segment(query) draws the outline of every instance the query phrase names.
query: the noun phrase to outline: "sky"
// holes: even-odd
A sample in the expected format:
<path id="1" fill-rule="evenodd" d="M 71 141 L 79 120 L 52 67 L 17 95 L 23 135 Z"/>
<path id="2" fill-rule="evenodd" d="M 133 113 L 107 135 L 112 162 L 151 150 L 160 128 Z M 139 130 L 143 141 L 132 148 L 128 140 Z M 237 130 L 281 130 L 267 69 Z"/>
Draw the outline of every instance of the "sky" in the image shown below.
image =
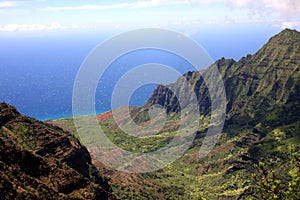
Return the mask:
<path id="1" fill-rule="evenodd" d="M 64 1 L 58 0 L 32 0 L 12 1 L 0 0 L 0 34 L 4 32 L 14 32 L 18 31 L 35 32 L 48 31 L 63 32 L 75 30 L 87 30 L 122 31 L 137 28 L 153 27 L 174 29 L 189 34 L 197 33 L 202 28 L 208 26 L 228 26 L 261 24 L 282 29 L 287 28 L 296 29 L 300 29 L 300 0 L 263 0 L 259 1 L 247 0 L 129 0 L 125 1 L 121 0 L 110 1 L 84 0 L 85 1 L 73 0 Z"/>

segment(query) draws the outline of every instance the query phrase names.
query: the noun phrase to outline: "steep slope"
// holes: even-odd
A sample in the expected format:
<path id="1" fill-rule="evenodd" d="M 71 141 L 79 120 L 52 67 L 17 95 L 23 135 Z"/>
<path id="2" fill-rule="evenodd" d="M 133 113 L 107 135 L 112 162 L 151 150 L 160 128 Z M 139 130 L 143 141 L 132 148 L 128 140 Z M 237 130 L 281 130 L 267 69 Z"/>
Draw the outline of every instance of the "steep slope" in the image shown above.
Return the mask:
<path id="1" fill-rule="evenodd" d="M 1 103 L 0 108 L 0 195 L 2 199 L 100 199 L 115 199 L 107 182 L 102 178 L 97 170 L 91 163 L 91 158 L 86 148 L 80 144 L 79 140 L 69 133 L 64 131 L 58 127 L 43 123 L 34 119 L 22 115 L 13 107 L 5 103 Z"/>
<path id="2" fill-rule="evenodd" d="M 181 111 L 191 101 L 189 95 L 183 96 L 182 105 L 179 105 L 177 98 L 170 89 L 174 91 L 181 91 L 184 95 L 185 87 L 182 83 L 184 79 L 188 80 L 193 87 L 198 99 L 202 123 L 199 127 L 194 142 L 181 158 L 158 171 L 144 174 L 128 174 L 103 167 L 100 163 L 96 163 L 101 170 L 110 177 L 110 183 L 119 197 L 137 199 L 195 199 L 200 194 L 207 199 L 256 199 L 260 199 L 255 193 L 251 174 L 255 172 L 253 165 L 260 161 L 265 162 L 268 169 L 275 171 L 275 175 L 285 183 L 291 179 L 291 174 L 295 173 L 290 164 L 291 152 L 300 153 L 300 74 L 299 70 L 300 64 L 300 33 L 296 31 L 287 29 L 271 38 L 257 53 L 244 57 L 237 62 L 232 59 L 220 59 L 215 63 L 221 73 L 227 95 L 227 114 L 224 129 L 214 149 L 204 158 L 199 159 L 199 150 L 207 129 L 210 116 L 210 101 L 209 92 L 201 75 L 209 73 L 211 68 L 200 72 L 188 72 L 178 79 L 176 83 L 167 86 L 159 85 L 144 106 L 139 108 L 130 108 L 131 116 L 122 116 L 125 122 L 132 116 L 140 125 L 147 124 L 149 108 L 157 103 L 164 107 L 169 115 L 164 127 L 159 133 L 149 138 L 138 138 L 130 136 L 119 129 L 117 124 L 109 113 L 98 116 L 98 120 L 107 137 L 121 148 L 135 152 L 151 152 L 164 146 L 171 141 L 179 127 Z M 66 129 L 75 130 L 71 119 L 61 119 L 53 122 L 59 124 L 64 124 Z"/>
<path id="3" fill-rule="evenodd" d="M 300 58 L 300 35 L 298 31 L 286 29 L 269 40 L 258 52 L 253 55 L 248 55 L 237 62 L 231 59 L 225 59 L 223 58 L 215 63 L 222 75 L 225 87 L 227 99 L 227 122 L 231 122 L 239 124 L 245 124 L 250 123 L 255 124 L 265 113 L 270 111 L 279 106 L 289 102 L 296 102 L 299 100 Z M 175 95 L 167 87 L 181 89 L 182 76 L 177 82 L 168 86 L 159 85 L 154 92 L 144 107 L 149 107 L 155 104 L 159 104 L 165 107 L 167 111 L 180 112 L 180 107 Z M 198 96 L 200 113 L 207 115 L 210 111 L 210 105 L 209 92 L 200 74 L 210 73 L 210 68 L 202 72 L 188 72 L 183 77 L 190 82 Z M 188 97 L 186 97 L 186 104 L 190 103 Z"/>

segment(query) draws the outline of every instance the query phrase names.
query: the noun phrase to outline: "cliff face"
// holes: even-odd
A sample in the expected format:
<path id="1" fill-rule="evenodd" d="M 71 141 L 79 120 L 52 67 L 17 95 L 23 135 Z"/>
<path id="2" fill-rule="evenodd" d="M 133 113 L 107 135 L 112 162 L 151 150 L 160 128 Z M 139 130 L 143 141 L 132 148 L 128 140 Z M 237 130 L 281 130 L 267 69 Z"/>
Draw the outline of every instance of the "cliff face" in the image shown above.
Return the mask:
<path id="1" fill-rule="evenodd" d="M 97 117 L 107 137 L 121 148 L 135 152 L 151 152 L 166 146 L 171 141 L 179 126 L 179 113 L 193 101 L 186 89 L 185 80 L 189 81 L 197 96 L 200 112 L 204 117 L 200 116 L 201 123 L 192 144 L 182 157 L 166 167 L 154 172 L 142 174 L 128 174 L 108 169 L 95 162 L 103 173 L 110 177 L 110 182 L 114 187 L 114 192 L 122 199 L 191 199 L 199 198 L 198 194 L 208 199 L 261 199 L 254 196 L 256 190 L 253 184 L 252 174 L 256 172 L 252 165 L 260 161 L 265 162 L 267 169 L 274 172 L 276 177 L 281 180 L 283 185 L 288 185 L 287 180 L 291 179 L 291 174 L 295 172 L 290 162 L 291 152 L 300 154 L 300 137 L 299 133 L 300 127 L 300 33 L 292 30 L 284 30 L 269 40 L 257 53 L 244 57 L 237 62 L 232 59 L 220 59 L 215 64 L 219 69 L 226 91 L 227 112 L 224 129 L 217 143 L 207 156 L 199 159 L 199 150 L 207 131 L 209 124 L 211 105 L 209 91 L 203 79 L 203 75 L 211 73 L 211 68 L 200 72 L 188 72 L 179 78 L 176 83 L 167 86 L 159 85 L 153 93 L 151 97 L 143 107 L 129 107 L 130 115 L 125 114 L 121 116 L 125 125 L 132 118 L 140 125 L 148 125 L 149 115 L 149 107 L 156 104 L 162 105 L 170 115 L 168 116 L 164 127 L 150 138 L 140 138 L 131 136 L 120 129 L 110 113 L 103 114 Z M 52 123 L 59 124 L 63 127 L 75 131 L 71 118 L 58 120 Z M 182 112 L 181 116 L 183 121 L 187 120 L 188 113 Z M 172 91 L 182 95 L 180 106 L 176 95 Z M 153 122 L 159 121 L 161 115 L 157 115 Z M 119 109 L 120 112 L 128 108 L 124 107 Z M 170 152 L 178 150 L 175 146 Z M 155 126 L 152 130 L 156 131 Z"/>
<path id="2" fill-rule="evenodd" d="M 300 75 L 300 33 L 296 31 L 287 29 L 271 38 L 258 52 L 253 55 L 248 55 L 237 62 L 232 59 L 226 59 L 222 58 L 215 63 L 221 73 L 226 92 L 227 100 L 227 123 L 246 124 L 254 124 L 262 118 L 267 113 L 285 104 L 299 101 Z M 201 75 L 210 73 L 211 67 L 202 72 L 188 72 L 178 79 L 176 83 L 167 86 L 159 85 L 150 98 L 145 106 L 146 108 L 154 104 L 159 104 L 165 107 L 168 112 L 179 112 L 181 108 L 174 94 L 167 88 L 172 88 L 174 92 L 175 90 L 184 91 L 181 83 L 183 78 L 189 81 L 195 92 L 198 98 L 200 113 L 206 115 L 210 113 L 210 101 L 209 92 Z M 184 100 L 184 104 L 189 104 L 189 96 L 187 95 Z M 298 104 L 295 108 L 299 110 Z"/>
<path id="3" fill-rule="evenodd" d="M 13 107 L 5 103 L 1 103 L 0 106 L 0 190 L 0 196 L 5 199 L 25 198 L 26 199 L 60 199 L 64 198 L 71 199 L 115 199 L 108 184 L 101 176 L 91 162 L 91 158 L 86 148 L 80 144 L 79 140 L 67 132 L 58 127 L 50 125 L 22 115 Z"/>

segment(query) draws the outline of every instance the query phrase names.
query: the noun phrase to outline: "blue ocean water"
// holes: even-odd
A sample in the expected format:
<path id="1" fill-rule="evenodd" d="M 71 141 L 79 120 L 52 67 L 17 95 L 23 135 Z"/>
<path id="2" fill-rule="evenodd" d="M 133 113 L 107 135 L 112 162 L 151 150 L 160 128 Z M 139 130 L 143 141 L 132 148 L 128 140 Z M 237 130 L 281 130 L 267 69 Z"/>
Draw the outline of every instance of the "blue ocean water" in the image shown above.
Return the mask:
<path id="1" fill-rule="evenodd" d="M 0 102 L 6 102 L 16 106 L 21 113 L 42 120 L 54 119 L 72 116 L 72 94 L 74 81 L 81 64 L 96 45 L 108 37 L 100 34 L 95 34 L 91 36 L 73 35 L 72 36 L 64 35 L 26 36 L 17 34 L 14 36 L 0 36 Z M 110 100 L 113 88 L 122 75 L 132 68 L 139 65 L 149 63 L 158 63 L 167 65 L 177 70 L 182 74 L 190 70 L 194 70 L 193 66 L 183 59 L 173 54 L 158 50 L 149 49 L 140 51 L 134 51 L 119 58 L 109 66 L 104 75 L 100 80 L 95 97 L 95 107 L 98 114 L 111 109 Z M 253 53 L 261 47 L 277 30 L 272 29 L 269 32 L 253 37 L 253 33 L 247 33 L 247 37 L 239 35 L 235 35 L 230 32 L 224 32 L 222 38 L 218 32 L 206 32 L 194 35 L 194 39 L 202 45 L 214 60 L 216 60 L 224 56 L 228 58 L 233 58 L 237 60 L 242 56 L 248 53 Z M 143 105 L 149 97 L 156 86 L 155 84 L 149 84 L 136 91 L 130 100 L 130 105 Z"/>
<path id="2" fill-rule="evenodd" d="M 7 38 L 1 41 L 0 46 L 1 51 L 0 60 L 1 58 L 0 67 L 1 71 L 0 76 L 0 100 L 14 105 L 22 113 L 36 118 L 42 120 L 54 119 L 72 116 L 72 99 L 73 85 L 78 71 L 85 58 L 96 45 L 104 39 L 96 37 L 92 39 L 82 38 L 53 37 L 48 36 L 46 37 L 33 37 Z M 95 101 L 96 112 L 100 113 L 111 109 L 111 105 L 110 100 L 114 86 L 121 77 L 129 70 L 134 67 L 142 64 L 155 62 L 173 67 L 182 73 L 194 69 L 186 61 L 177 56 L 170 53 L 157 50 L 149 50 L 136 51 L 123 56 L 116 60 L 109 66 L 100 80 L 96 94 Z M 130 105 L 143 105 L 149 97 L 157 84 L 147 84 L 135 92 L 130 101 Z"/>

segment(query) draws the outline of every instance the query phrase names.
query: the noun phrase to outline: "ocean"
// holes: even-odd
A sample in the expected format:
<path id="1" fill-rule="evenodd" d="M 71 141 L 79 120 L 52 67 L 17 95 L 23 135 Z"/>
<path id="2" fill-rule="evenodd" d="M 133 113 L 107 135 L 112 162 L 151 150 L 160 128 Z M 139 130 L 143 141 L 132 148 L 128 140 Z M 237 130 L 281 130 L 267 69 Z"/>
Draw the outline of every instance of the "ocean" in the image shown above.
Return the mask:
<path id="1" fill-rule="evenodd" d="M 90 35 L 82 35 L 78 34 L 68 35 L 51 34 L 43 35 L 22 35 L 18 33 L 11 36 L 4 36 L 0 34 L 0 102 L 6 102 L 13 105 L 23 114 L 42 120 L 48 120 L 61 118 L 72 116 L 72 99 L 73 85 L 78 71 L 83 61 L 96 46 L 108 37 L 108 35 L 94 34 Z M 111 109 L 111 96 L 114 86 L 121 77 L 132 68 L 136 66 L 148 63 L 159 63 L 172 67 L 182 74 L 188 71 L 194 71 L 193 66 L 182 58 L 171 53 L 152 49 L 144 49 L 146 50 L 135 51 L 122 56 L 116 60 L 109 66 L 100 80 L 95 96 L 95 107 L 97 113 L 102 113 Z M 249 53 L 254 53 L 266 42 L 269 37 L 278 31 L 274 29 L 270 29 L 269 31 L 255 37 L 250 33 L 244 31 L 244 35 L 235 35 L 230 32 L 224 32 L 222 37 L 216 32 L 210 33 L 196 34 L 192 37 L 201 44 L 211 56 L 214 61 L 222 57 L 233 58 L 237 60 Z M 129 104 L 135 106 L 140 106 L 144 104 L 150 96 L 155 88 L 157 84 L 147 84 L 136 91 L 130 100 Z"/>

